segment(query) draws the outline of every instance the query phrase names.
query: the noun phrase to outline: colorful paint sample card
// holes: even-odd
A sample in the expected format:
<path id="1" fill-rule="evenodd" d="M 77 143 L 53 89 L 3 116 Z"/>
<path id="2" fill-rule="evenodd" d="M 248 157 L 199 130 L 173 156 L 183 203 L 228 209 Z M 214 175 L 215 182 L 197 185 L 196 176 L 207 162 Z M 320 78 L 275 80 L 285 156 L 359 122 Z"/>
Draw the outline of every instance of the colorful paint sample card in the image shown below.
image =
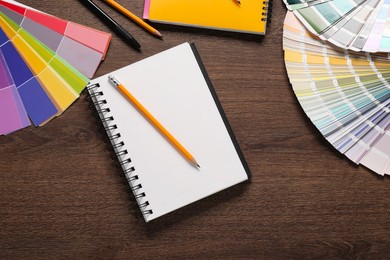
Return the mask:
<path id="1" fill-rule="evenodd" d="M 66 21 L 31 8 L 11 0 L 0 0 L 0 135 L 9 134 L 30 125 L 41 126 L 62 113 L 73 103 L 77 100 L 81 92 L 94 74 L 102 59 L 103 60 L 111 38 L 110 34 Z"/>
<path id="2" fill-rule="evenodd" d="M 356 51 L 361 51 L 373 53 L 378 52 L 390 52 L 390 0 L 327 0 L 309 1 L 301 0 L 297 1 L 293 0 L 284 0 L 285 3 L 289 10 L 293 12 L 309 31 L 321 39 L 329 42 L 341 48 Z"/>
<path id="3" fill-rule="evenodd" d="M 348 51 L 325 42 L 309 31 L 297 18 L 292 12 L 288 12 L 284 22 L 283 43 L 285 58 L 285 64 L 292 87 L 299 102 L 307 116 L 330 144 L 356 164 L 361 164 L 381 175 L 390 174 L 390 62 L 387 55 Z"/>
<path id="4" fill-rule="evenodd" d="M 0 5 L 4 6 L 42 25 L 67 37 L 85 45 L 103 54 L 103 57 L 105 57 L 111 38 L 111 34 L 88 27 L 69 21 L 67 21 L 24 5 L 12 0 L 0 0 Z"/>
<path id="5" fill-rule="evenodd" d="M 37 39 L 51 49 L 77 69 L 87 77 L 92 78 L 101 62 L 104 58 L 106 52 L 111 38 L 110 34 L 79 25 L 75 24 L 41 12 L 17 5 L 14 1 L 0 1 L 0 12 L 10 20 L 15 23 L 20 27 L 18 30 L 22 29 L 27 31 Z"/>

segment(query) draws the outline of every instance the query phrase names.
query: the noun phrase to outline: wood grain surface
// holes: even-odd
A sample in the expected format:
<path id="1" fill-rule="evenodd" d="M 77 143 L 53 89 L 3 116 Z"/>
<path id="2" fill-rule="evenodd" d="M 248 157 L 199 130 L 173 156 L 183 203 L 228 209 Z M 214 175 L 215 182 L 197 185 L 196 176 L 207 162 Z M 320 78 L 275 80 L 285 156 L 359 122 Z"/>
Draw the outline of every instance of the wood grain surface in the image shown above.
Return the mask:
<path id="1" fill-rule="evenodd" d="M 282 1 L 274 1 L 272 21 L 265 37 L 163 25 L 154 25 L 164 36 L 163 40 L 157 39 L 100 1 L 99 5 L 133 34 L 142 45 L 142 52 L 136 52 L 114 34 L 106 59 L 97 70 L 96 77 L 184 42 L 194 42 L 201 56 L 252 173 L 251 181 L 234 187 L 183 208 L 150 223 L 145 223 L 104 134 L 88 103 L 86 92 L 62 115 L 40 128 L 30 127 L 7 136 L 0 136 L 0 259 L 145 259 L 157 258 L 218 259 L 386 259 L 390 254 L 390 197 L 389 178 L 382 178 L 363 167 L 356 167 L 331 147 L 306 117 L 291 89 L 284 66 L 282 46 L 282 26 L 286 10 Z M 39 1 L 23 0 L 21 2 L 59 17 L 109 32 L 108 28 L 79 2 L 74 0 Z M 144 1 L 117 0 L 141 17 Z"/>

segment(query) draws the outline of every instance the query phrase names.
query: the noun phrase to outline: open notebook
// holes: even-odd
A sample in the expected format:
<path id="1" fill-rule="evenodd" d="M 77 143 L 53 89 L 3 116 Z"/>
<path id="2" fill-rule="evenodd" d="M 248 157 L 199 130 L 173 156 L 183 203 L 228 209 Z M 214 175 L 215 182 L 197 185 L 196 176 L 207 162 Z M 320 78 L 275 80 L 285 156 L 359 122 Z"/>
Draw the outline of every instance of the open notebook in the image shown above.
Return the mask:
<path id="1" fill-rule="evenodd" d="M 220 30 L 230 31 L 263 35 L 266 31 L 266 25 L 270 18 L 271 4 L 271 0 L 242 0 L 240 5 L 237 0 L 168 0 L 145 0 L 143 18 L 153 22 L 178 25 L 206 28 Z"/>
<path id="2" fill-rule="evenodd" d="M 89 83 L 88 90 L 114 148 L 146 221 L 152 220 L 167 213 L 248 179 L 249 170 L 231 130 L 224 113 L 194 45 L 186 43 L 177 46 L 93 80 Z M 107 75 L 113 75 L 123 84 L 176 139 L 193 154 L 201 168 L 197 168 L 192 165 L 150 124 L 122 94 L 109 83 Z"/>

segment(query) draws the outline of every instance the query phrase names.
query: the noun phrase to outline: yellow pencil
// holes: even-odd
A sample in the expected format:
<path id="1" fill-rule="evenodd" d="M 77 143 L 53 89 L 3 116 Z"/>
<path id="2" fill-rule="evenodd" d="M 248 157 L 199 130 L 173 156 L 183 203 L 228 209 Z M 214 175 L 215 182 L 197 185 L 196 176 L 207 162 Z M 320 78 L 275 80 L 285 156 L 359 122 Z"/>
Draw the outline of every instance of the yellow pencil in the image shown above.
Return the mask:
<path id="1" fill-rule="evenodd" d="M 181 152 L 184 157 L 196 167 L 200 168 L 199 164 L 197 163 L 195 159 L 190 153 L 190 152 L 183 147 L 153 116 L 127 89 L 112 75 L 109 75 L 108 77 L 111 84 L 117 88 L 138 110 L 138 111 L 142 113 L 144 117 L 146 117 L 160 132 L 160 133 L 164 135 L 179 152 Z"/>
<path id="2" fill-rule="evenodd" d="M 143 20 L 115 1 L 113 0 L 104 0 L 105 2 L 123 14 L 138 24 L 143 28 L 153 34 L 159 37 L 162 37 L 161 33 L 157 30 L 151 26 Z"/>

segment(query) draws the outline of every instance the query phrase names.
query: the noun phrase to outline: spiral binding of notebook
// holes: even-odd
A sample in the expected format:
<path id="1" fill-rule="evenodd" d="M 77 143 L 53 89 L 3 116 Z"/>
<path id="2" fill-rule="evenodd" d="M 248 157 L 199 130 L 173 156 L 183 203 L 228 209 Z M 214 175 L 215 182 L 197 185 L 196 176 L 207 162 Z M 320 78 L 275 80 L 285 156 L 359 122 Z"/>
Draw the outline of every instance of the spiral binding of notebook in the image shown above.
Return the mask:
<path id="1" fill-rule="evenodd" d="M 262 17 L 261 21 L 266 22 L 267 26 L 268 25 L 271 23 L 272 13 L 273 0 L 266 0 L 268 1 L 263 1 L 264 8 L 263 6 L 262 11 Z"/>
<path id="2" fill-rule="evenodd" d="M 104 93 L 99 89 L 100 85 L 99 84 L 87 85 L 87 89 L 89 93 L 96 110 L 100 118 L 106 133 L 107 134 L 113 148 L 123 171 L 132 191 L 140 209 L 142 214 L 145 215 L 153 214 L 153 213 L 146 195 L 142 188 L 142 184 L 134 166 L 132 166 L 132 162 L 129 156 L 126 148 L 126 144 L 121 140 L 121 135 L 120 130 L 115 123 L 115 119 L 110 113 L 110 105 L 104 97 Z"/>

